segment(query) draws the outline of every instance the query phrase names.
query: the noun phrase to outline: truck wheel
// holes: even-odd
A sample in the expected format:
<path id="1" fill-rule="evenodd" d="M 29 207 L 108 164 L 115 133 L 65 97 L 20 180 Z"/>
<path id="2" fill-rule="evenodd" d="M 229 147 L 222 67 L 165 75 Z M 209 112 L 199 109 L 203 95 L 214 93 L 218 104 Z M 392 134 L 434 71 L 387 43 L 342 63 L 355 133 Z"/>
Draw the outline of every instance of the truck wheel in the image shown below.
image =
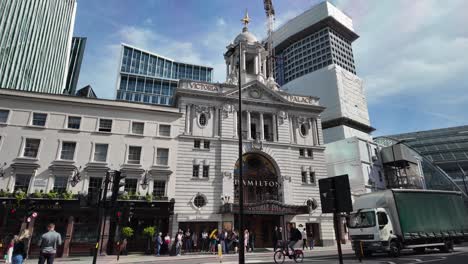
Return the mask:
<path id="1" fill-rule="evenodd" d="M 446 241 L 445 240 L 444 245 L 445 246 L 439 247 L 439 250 L 443 253 L 449 253 L 453 252 L 453 242 L 451 241 Z"/>
<path id="2" fill-rule="evenodd" d="M 394 257 L 395 258 L 400 256 L 400 248 L 398 243 L 394 241 L 393 240 L 390 244 L 390 248 L 389 255 L 390 257 Z"/>
<path id="3" fill-rule="evenodd" d="M 414 248 L 413 251 L 418 254 L 424 254 L 425 252 L 425 248 L 423 247 L 419 248 Z"/>

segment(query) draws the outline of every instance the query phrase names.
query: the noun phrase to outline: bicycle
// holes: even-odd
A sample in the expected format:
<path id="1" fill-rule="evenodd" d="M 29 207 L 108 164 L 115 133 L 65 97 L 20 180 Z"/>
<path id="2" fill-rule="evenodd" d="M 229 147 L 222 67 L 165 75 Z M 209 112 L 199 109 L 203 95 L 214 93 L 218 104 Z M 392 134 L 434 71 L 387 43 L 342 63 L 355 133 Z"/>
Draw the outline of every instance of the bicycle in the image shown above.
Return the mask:
<path id="1" fill-rule="evenodd" d="M 287 256 L 288 257 L 291 259 L 295 259 L 293 260 L 297 263 L 302 263 L 304 258 L 304 254 L 302 250 L 300 249 L 296 249 L 294 250 L 293 255 L 289 254 L 289 249 L 288 247 L 283 245 L 281 249 L 277 249 L 274 254 L 274 260 L 276 264 L 283 264 Z"/>

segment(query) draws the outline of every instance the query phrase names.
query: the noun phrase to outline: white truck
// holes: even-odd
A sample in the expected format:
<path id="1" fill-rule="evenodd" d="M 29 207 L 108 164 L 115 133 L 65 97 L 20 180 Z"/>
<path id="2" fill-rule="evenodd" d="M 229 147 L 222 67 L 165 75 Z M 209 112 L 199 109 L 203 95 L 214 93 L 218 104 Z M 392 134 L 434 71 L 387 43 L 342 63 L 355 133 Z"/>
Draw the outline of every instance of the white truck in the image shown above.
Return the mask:
<path id="1" fill-rule="evenodd" d="M 349 215 L 348 222 L 349 232 L 356 255 L 367 256 L 377 252 L 385 252 L 394 257 L 399 257 L 401 249 L 411 249 L 422 254 L 426 248 L 437 248 L 445 252 L 451 252 L 454 244 L 468 238 L 468 212 L 461 193 L 445 191 L 409 190 L 395 189 L 365 194 L 356 198 L 353 205 L 354 212 Z"/>

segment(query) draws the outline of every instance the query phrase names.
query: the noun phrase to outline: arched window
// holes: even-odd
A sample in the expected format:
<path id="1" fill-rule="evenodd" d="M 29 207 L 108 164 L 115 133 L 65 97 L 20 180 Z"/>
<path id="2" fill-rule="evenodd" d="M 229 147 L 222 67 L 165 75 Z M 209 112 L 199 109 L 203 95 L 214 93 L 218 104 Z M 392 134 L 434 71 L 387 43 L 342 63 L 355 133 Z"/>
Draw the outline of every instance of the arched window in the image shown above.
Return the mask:
<path id="1" fill-rule="evenodd" d="M 207 119 L 205 114 L 203 113 L 201 114 L 200 114 L 199 118 L 199 122 L 200 126 L 204 127 L 205 126 L 207 125 Z"/>
<path id="2" fill-rule="evenodd" d="M 307 137 L 308 131 L 308 126 L 305 124 L 301 124 L 300 127 L 300 131 L 301 135 L 305 137 L 306 135 Z"/>
<path id="3" fill-rule="evenodd" d="M 204 196 L 200 194 L 196 194 L 198 195 L 195 197 L 193 202 L 196 207 L 199 208 L 204 207 L 206 204 L 206 200 Z"/>

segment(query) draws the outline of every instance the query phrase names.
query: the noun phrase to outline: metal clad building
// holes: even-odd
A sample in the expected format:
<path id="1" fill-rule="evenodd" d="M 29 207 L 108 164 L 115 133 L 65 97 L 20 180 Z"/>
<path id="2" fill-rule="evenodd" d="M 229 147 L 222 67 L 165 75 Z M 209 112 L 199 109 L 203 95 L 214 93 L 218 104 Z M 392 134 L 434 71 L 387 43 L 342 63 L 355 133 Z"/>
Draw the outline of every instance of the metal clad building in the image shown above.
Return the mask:
<path id="1" fill-rule="evenodd" d="M 82 62 L 86 45 L 86 38 L 82 37 L 73 37 L 72 42 L 72 47 L 70 53 L 70 60 L 68 68 L 67 80 L 66 84 L 66 88 L 64 94 L 75 95 L 79 76 Z"/>
<path id="2" fill-rule="evenodd" d="M 5 0 L 0 2 L 0 87 L 14 89 L 39 92 L 62 93 L 65 86 L 71 42 L 76 9 L 76 0 Z"/>
<path id="3" fill-rule="evenodd" d="M 177 62 L 173 60 L 126 44 L 122 44 L 122 54 L 119 67 L 119 76 L 117 84 L 117 99 L 121 100 L 154 104 L 167 105 L 173 105 L 173 98 L 176 87 L 177 89 L 179 79 L 184 79 L 207 82 L 212 82 L 212 68 L 203 66 Z"/>
<path id="4" fill-rule="evenodd" d="M 468 170 L 468 126 L 460 126 L 456 127 L 414 132 L 387 136 L 385 137 L 395 139 L 413 148 L 443 170 L 448 175 L 459 185 L 461 189 L 468 193 L 468 183 L 466 178 L 466 174 Z"/>

